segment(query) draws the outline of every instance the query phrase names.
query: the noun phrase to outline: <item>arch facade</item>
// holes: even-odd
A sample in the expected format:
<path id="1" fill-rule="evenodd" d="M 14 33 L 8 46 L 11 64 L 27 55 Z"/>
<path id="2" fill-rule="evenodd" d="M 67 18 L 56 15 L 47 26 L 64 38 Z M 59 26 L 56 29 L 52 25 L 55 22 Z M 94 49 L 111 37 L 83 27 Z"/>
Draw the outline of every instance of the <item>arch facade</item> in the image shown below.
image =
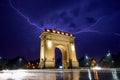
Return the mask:
<path id="1" fill-rule="evenodd" d="M 40 36 L 41 42 L 40 56 L 40 60 L 39 67 L 42 68 L 55 68 L 55 48 L 59 48 L 62 54 L 62 67 L 65 68 L 71 68 L 78 67 L 78 62 L 76 58 L 76 54 L 74 41 L 75 37 L 71 34 L 66 32 L 58 31 L 60 30 L 50 29 L 45 29 Z"/>

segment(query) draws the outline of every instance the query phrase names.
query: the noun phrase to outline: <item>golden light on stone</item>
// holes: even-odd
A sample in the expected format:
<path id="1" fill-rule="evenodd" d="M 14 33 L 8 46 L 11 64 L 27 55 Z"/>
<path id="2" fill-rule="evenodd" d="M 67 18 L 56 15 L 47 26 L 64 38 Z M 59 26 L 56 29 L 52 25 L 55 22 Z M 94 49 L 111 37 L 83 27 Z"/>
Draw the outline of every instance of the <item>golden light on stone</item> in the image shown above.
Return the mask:
<path id="1" fill-rule="evenodd" d="M 73 36 L 71 33 L 70 36 Z"/>
<path id="2" fill-rule="evenodd" d="M 56 33 L 56 30 L 52 30 L 53 33 Z"/>
<path id="3" fill-rule="evenodd" d="M 62 35 L 64 35 L 64 32 L 61 32 Z"/>
<path id="4" fill-rule="evenodd" d="M 52 45 L 52 41 L 50 40 L 47 41 L 47 46 L 50 48 Z"/>
<path id="5" fill-rule="evenodd" d="M 39 67 L 42 68 L 55 68 L 56 63 L 55 60 L 55 50 L 56 48 L 60 49 L 62 56 L 62 67 L 65 68 L 74 67 L 72 68 L 80 66 L 78 64 L 78 62 L 76 58 L 76 54 L 75 50 L 74 41 L 75 37 L 71 34 L 67 32 L 59 31 L 61 30 L 51 29 L 44 29 L 46 30 L 42 32 L 40 36 L 41 40 L 41 44 L 40 55 L 40 60 Z"/>
<path id="6" fill-rule="evenodd" d="M 70 34 L 66 33 L 64 34 L 68 36 Z"/>
<path id="7" fill-rule="evenodd" d="M 45 31 L 50 32 L 50 30 L 48 29 Z"/>
<path id="8" fill-rule="evenodd" d="M 71 50 L 74 51 L 75 51 L 75 48 L 73 44 L 71 46 Z"/>
<path id="9" fill-rule="evenodd" d="M 58 34 L 60 34 L 60 31 L 57 31 Z"/>

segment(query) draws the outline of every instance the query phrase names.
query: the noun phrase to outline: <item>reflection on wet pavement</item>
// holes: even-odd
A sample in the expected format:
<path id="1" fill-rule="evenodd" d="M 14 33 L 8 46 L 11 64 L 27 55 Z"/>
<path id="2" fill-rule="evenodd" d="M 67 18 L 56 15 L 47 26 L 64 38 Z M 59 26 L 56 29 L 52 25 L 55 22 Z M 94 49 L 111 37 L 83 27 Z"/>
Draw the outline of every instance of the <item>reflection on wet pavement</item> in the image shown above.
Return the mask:
<path id="1" fill-rule="evenodd" d="M 120 70 L 118 69 L 103 69 L 99 70 L 87 69 L 36 69 L 38 70 L 34 69 L 36 70 L 4 70 L 0 71 L 0 80 L 119 80 L 120 78 Z"/>

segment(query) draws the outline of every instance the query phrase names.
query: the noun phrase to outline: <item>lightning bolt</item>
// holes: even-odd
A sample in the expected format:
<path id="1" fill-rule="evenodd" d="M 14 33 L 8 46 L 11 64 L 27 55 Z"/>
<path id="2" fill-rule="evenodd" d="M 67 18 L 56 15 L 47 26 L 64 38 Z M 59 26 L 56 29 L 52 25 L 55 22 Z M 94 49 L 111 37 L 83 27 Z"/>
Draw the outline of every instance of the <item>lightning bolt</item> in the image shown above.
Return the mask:
<path id="1" fill-rule="evenodd" d="M 120 37 L 120 34 L 119 33 L 115 33 L 113 34 Z"/>
<path id="2" fill-rule="evenodd" d="M 93 24 L 88 27 L 82 29 L 72 34 L 78 34 L 88 32 L 93 33 L 106 34 L 112 34 L 116 36 L 119 36 L 120 38 L 120 33 L 113 33 L 105 32 L 101 32 L 97 30 L 94 29 L 97 24 L 103 19 L 107 16 L 103 16 L 97 19 L 99 20 L 95 21 L 97 22 Z M 14 6 L 12 3 L 12 0 L 9 0 L 9 4 L 12 9 L 14 10 L 27 21 L 30 25 L 34 26 L 38 29 L 42 31 L 45 29 L 41 27 L 35 23 L 31 21 L 29 17 L 27 16 L 26 16 L 16 8 Z"/>
<path id="3" fill-rule="evenodd" d="M 13 6 L 15 5 L 13 5 L 11 0 L 9 0 L 9 4 L 11 7 L 13 9 L 26 20 L 29 24 L 34 26 L 38 29 L 43 31 L 43 28 L 36 24 L 37 23 L 31 22 L 31 21 L 29 17 L 27 16 L 26 16 L 16 8 Z"/>
<path id="4" fill-rule="evenodd" d="M 105 16 L 103 16 L 99 18 L 96 22 L 96 23 L 93 24 L 86 28 L 81 29 L 83 30 L 78 30 L 80 31 L 73 33 L 76 34 L 77 34 L 85 32 L 91 32 L 100 33 L 102 33 L 96 30 L 91 29 L 100 22 Z"/>
<path id="5" fill-rule="evenodd" d="M 88 32 L 94 33 L 105 34 L 110 34 L 120 37 L 120 33 L 113 33 L 105 32 L 101 32 L 97 30 L 92 29 L 95 28 L 98 23 L 103 19 L 108 16 L 103 16 L 99 18 L 96 22 L 96 23 L 93 24 L 88 27 L 82 29 L 77 32 L 73 33 L 76 34 L 78 34 Z"/>

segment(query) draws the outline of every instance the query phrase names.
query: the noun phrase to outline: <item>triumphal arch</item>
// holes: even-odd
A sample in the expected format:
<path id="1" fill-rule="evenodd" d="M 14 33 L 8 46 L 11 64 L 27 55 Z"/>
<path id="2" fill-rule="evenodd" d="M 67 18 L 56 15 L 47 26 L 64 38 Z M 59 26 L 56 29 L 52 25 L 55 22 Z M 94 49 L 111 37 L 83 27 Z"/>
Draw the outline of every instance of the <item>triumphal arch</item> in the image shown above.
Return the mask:
<path id="1" fill-rule="evenodd" d="M 61 52 L 62 56 L 62 67 L 65 68 L 73 68 L 78 67 L 78 62 L 76 58 L 76 54 L 74 41 L 75 37 L 74 38 L 73 34 L 66 32 L 60 31 L 56 29 L 45 29 L 39 37 L 41 38 L 41 43 L 40 56 L 40 60 L 39 67 L 42 68 L 55 68 L 55 48 L 59 48 Z"/>

